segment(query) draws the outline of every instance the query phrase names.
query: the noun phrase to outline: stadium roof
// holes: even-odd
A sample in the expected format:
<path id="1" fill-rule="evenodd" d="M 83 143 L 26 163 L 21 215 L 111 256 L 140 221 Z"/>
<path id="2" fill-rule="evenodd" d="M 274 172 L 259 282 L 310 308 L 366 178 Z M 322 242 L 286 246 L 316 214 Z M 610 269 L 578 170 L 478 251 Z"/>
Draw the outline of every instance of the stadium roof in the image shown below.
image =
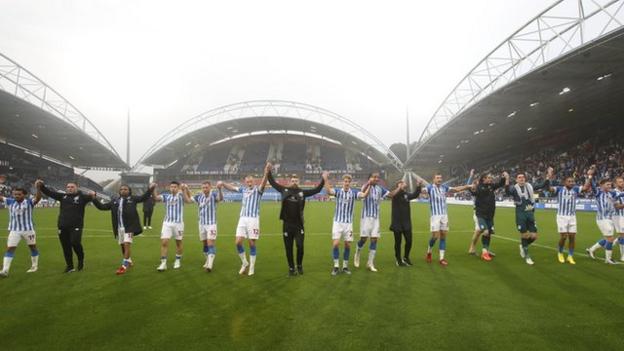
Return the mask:
<path id="1" fill-rule="evenodd" d="M 201 146 L 210 145 L 242 137 L 265 134 L 292 134 L 329 139 L 364 154 L 380 165 L 391 165 L 400 170 L 403 164 L 381 141 L 369 132 L 352 121 L 333 112 L 311 105 L 289 101 L 273 100 L 261 100 L 244 102 L 220 107 L 201 114 L 186 121 L 162 137 L 153 145 L 147 151 L 136 164 L 135 168 L 141 164 L 167 166 L 190 151 Z"/>
<path id="2" fill-rule="evenodd" d="M 417 172 L 434 169 L 440 166 L 470 163 L 473 167 L 507 158 L 518 153 L 530 154 L 546 146 L 565 145 L 566 141 L 579 141 L 598 124 L 614 126 L 621 122 L 624 109 L 624 18 L 624 1 L 563 1 L 556 3 L 515 33 L 477 65 L 456 87 L 438 109 L 425 129 L 414 152 L 406 164 Z"/>
<path id="3" fill-rule="evenodd" d="M 0 126 L 0 142 L 5 142 L 22 148 L 34 153 L 64 164 L 81 168 L 96 169 L 124 169 L 129 168 L 110 143 L 90 121 L 75 107 L 57 92 L 26 69 L 4 55 L 0 53 Z"/>

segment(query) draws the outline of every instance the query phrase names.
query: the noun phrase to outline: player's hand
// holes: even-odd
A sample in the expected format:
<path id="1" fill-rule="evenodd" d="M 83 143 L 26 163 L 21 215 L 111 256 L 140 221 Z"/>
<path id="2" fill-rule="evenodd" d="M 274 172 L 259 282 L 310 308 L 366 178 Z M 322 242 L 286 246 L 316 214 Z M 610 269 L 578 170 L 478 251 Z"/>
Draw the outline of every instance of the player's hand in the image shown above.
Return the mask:
<path id="1" fill-rule="evenodd" d="M 329 176 L 329 172 L 327 171 L 323 171 L 322 174 L 322 178 L 327 181 Z"/>
<path id="2" fill-rule="evenodd" d="M 265 167 L 265 173 L 267 173 L 271 171 L 272 169 L 272 164 L 269 162 L 268 161 Z"/>
<path id="3" fill-rule="evenodd" d="M 42 188 L 40 187 L 44 184 L 43 180 L 39 179 L 38 178 L 35 182 L 35 187 L 39 188 L 37 189 Z"/>
<path id="4" fill-rule="evenodd" d="M 184 183 L 181 184 L 181 189 L 186 190 L 188 189 L 188 185 Z"/>
<path id="5" fill-rule="evenodd" d="M 502 174 L 503 177 L 508 179 L 509 177 L 510 179 L 510 176 L 508 172 L 504 171 Z"/>
<path id="6" fill-rule="evenodd" d="M 475 169 L 471 169 L 469 174 L 471 178 L 472 177 L 473 177 L 475 173 Z"/>
<path id="7" fill-rule="evenodd" d="M 149 185 L 149 188 L 150 190 L 154 190 L 156 188 L 157 184 L 154 182 L 153 182 Z"/>
<path id="8" fill-rule="evenodd" d="M 95 198 L 96 196 L 96 192 L 92 191 L 89 191 L 88 194 L 90 197 Z"/>
<path id="9" fill-rule="evenodd" d="M 222 181 L 218 181 L 216 185 L 217 187 L 217 188 L 221 189 L 223 187 L 223 183 Z"/>

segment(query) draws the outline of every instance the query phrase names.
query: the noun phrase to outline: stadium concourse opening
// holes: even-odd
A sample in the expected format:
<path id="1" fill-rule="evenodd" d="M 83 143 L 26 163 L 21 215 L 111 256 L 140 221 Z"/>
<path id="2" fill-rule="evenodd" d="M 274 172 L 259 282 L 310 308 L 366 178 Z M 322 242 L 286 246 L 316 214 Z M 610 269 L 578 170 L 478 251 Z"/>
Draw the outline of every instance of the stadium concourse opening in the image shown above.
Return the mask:
<path id="1" fill-rule="evenodd" d="M 301 103 L 275 100 L 245 102 L 216 108 L 186 121 L 159 140 L 137 163 L 134 170 L 148 165 L 154 167 L 154 180 L 162 185 L 171 180 L 177 180 L 196 187 L 204 180 L 240 181 L 246 174 L 261 175 L 265 164 L 270 161 L 273 165 L 278 179 L 297 173 L 302 179 L 302 186 L 311 186 L 318 183 L 322 170 L 329 170 L 334 178 L 350 173 L 357 184 L 361 184 L 371 171 L 380 171 L 384 180 L 388 174 L 397 178 L 402 176 L 402 163 L 394 153 L 373 135 L 352 121 L 325 109 Z"/>

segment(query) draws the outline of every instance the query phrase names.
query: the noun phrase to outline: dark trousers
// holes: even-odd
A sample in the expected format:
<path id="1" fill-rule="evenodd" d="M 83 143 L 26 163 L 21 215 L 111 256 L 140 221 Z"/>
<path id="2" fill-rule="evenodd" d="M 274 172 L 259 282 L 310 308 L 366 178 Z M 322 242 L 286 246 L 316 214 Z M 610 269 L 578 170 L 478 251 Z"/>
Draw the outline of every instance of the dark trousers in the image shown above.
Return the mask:
<path id="1" fill-rule="evenodd" d="M 151 226 L 152 212 L 144 212 L 144 226 Z"/>
<path id="2" fill-rule="evenodd" d="M 84 251 L 81 243 L 82 235 L 82 228 L 60 228 L 59 231 L 59 237 L 67 267 L 73 267 L 73 258 L 72 249 L 74 253 L 75 251 L 79 264 L 84 262 Z"/>
<path id="3" fill-rule="evenodd" d="M 408 258 L 411 250 L 412 244 L 412 233 L 411 229 L 393 230 L 395 241 L 395 246 L 394 244 L 395 252 L 395 256 L 398 261 L 402 261 L 401 250 L 402 238 L 405 237 L 405 246 L 404 257 Z"/>
<path id="4" fill-rule="evenodd" d="M 293 253 L 293 244 L 296 243 L 297 251 L 297 266 L 302 266 L 303 259 L 304 253 L 304 231 L 301 226 L 292 224 L 284 223 L 283 228 L 283 237 L 286 253 L 287 262 L 290 269 L 294 269 L 295 267 Z"/>

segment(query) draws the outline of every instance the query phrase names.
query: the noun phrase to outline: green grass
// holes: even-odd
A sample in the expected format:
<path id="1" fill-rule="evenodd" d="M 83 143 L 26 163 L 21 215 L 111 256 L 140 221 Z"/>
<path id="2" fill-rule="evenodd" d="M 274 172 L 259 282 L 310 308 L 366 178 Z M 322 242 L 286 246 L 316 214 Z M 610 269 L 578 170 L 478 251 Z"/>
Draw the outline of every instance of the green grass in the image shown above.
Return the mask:
<path id="1" fill-rule="evenodd" d="M 307 233 L 304 277 L 288 278 L 278 216 L 279 204 L 263 202 L 256 276 L 238 276 L 239 260 L 236 254 L 233 235 L 240 203 L 222 204 L 219 209 L 219 232 L 215 270 L 209 274 L 201 270 L 204 259 L 197 236 L 195 206 L 187 206 L 186 219 L 185 253 L 182 270 L 159 273 L 155 270 L 159 260 L 159 233 L 163 205 L 158 206 L 154 217 L 155 229 L 135 240 L 133 256 L 136 265 L 124 276 L 115 276 L 114 272 L 120 261 L 119 249 L 110 231 L 110 214 L 88 208 L 85 228 L 86 271 L 61 275 L 64 264 L 55 229 L 57 209 L 37 209 L 35 218 L 41 255 L 39 272 L 26 275 L 31 260 L 24 244 L 18 248 L 9 278 L 0 281 L 0 350 L 66 350 L 74 344 L 77 350 L 207 350 L 386 350 L 442 349 L 569 350 L 588 349 L 615 350 L 623 347 L 620 325 L 615 323 L 624 313 L 621 301 L 623 265 L 610 266 L 587 259 L 580 253 L 599 237 L 593 213 L 579 213 L 577 266 L 558 264 L 554 250 L 557 239 L 554 211 L 540 211 L 536 214 L 541 237 L 530 251 L 537 265 L 529 267 L 519 257 L 512 209 L 498 209 L 496 220 L 498 237 L 493 239 L 492 249 L 498 254 L 493 262 L 486 263 L 465 253 L 473 227 L 471 207 L 451 206 L 450 211 L 451 230 L 447 247 L 448 267 L 425 263 L 423 258 L 428 238 L 428 208 L 423 204 L 413 205 L 414 234 L 413 267 L 399 268 L 394 265 L 392 235 L 387 232 L 390 206 L 386 201 L 382 209 L 382 236 L 376 262 L 380 273 L 372 273 L 360 268 L 351 276 L 330 277 L 331 261 L 330 233 L 334 204 L 308 203 L 306 207 Z M 0 226 L 6 228 L 7 214 L 1 211 Z"/>

